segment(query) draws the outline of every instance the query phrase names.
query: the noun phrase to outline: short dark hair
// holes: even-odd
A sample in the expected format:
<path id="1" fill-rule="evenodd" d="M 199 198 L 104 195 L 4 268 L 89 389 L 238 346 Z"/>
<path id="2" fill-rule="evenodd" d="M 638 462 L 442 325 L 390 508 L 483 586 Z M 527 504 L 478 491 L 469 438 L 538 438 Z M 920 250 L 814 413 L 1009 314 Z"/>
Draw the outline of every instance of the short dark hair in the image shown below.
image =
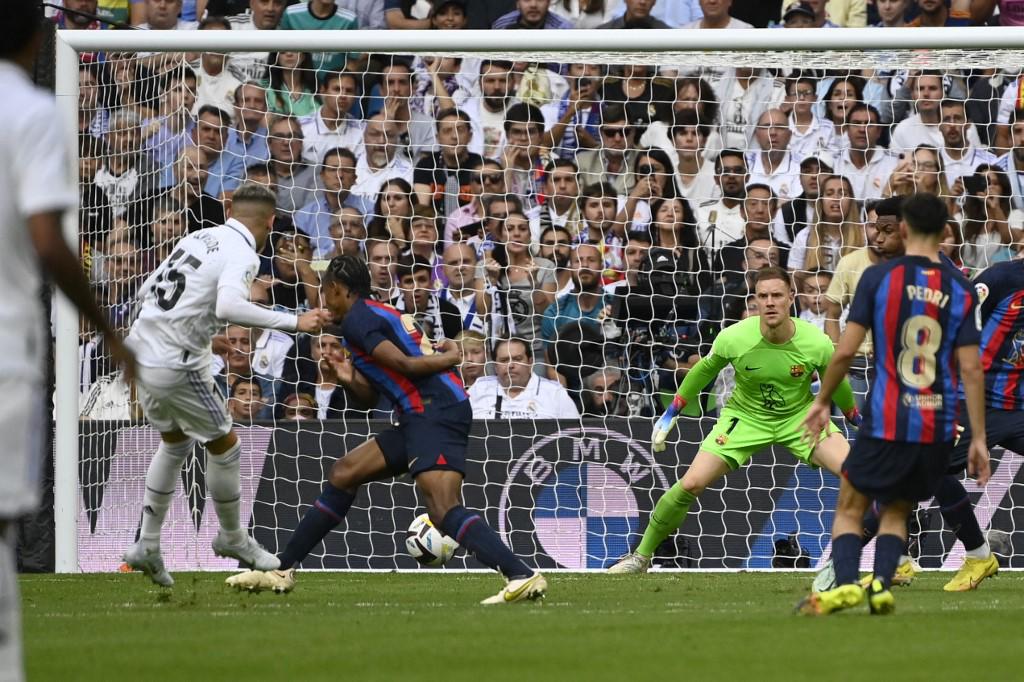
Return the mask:
<path id="1" fill-rule="evenodd" d="M 206 29 L 212 26 L 218 26 L 225 30 L 231 30 L 232 28 L 231 24 L 226 17 L 220 16 L 208 16 L 199 23 L 197 29 L 200 30 Z"/>
<path id="2" fill-rule="evenodd" d="M 358 162 L 357 157 L 351 150 L 345 147 L 332 147 L 322 154 L 320 161 L 321 166 L 325 165 L 328 158 L 335 155 L 343 157 L 349 160 L 354 165 Z"/>
<path id="3" fill-rule="evenodd" d="M 957 107 L 966 109 L 966 103 L 964 100 L 949 97 L 943 98 L 940 103 L 940 108 L 950 108 Z"/>
<path id="4" fill-rule="evenodd" d="M 873 116 L 873 124 L 878 124 L 881 120 L 881 115 L 878 109 L 873 105 L 862 102 L 857 102 L 849 110 L 847 114 L 847 121 L 851 118 L 854 113 L 861 111 L 867 111 L 872 118 Z"/>
<path id="5" fill-rule="evenodd" d="M 549 175 L 553 173 L 556 168 L 570 168 L 574 173 L 578 173 L 578 166 L 573 160 L 560 157 L 554 157 L 546 164 L 544 169 L 545 173 Z"/>
<path id="6" fill-rule="evenodd" d="M 755 283 L 755 288 L 758 283 L 775 279 L 782 280 L 790 291 L 793 291 L 793 285 L 788 272 L 780 266 L 765 266 L 756 272 Z"/>
<path id="7" fill-rule="evenodd" d="M 412 256 L 400 260 L 396 268 L 396 278 L 400 281 L 407 276 L 413 276 L 418 272 L 426 271 L 428 273 L 432 271 L 432 267 L 429 261 L 419 256 Z"/>
<path id="8" fill-rule="evenodd" d="M 439 127 L 443 119 L 453 116 L 457 117 L 461 121 L 471 125 L 472 124 L 472 120 L 466 112 L 455 107 L 449 107 L 441 110 L 435 117 L 435 128 Z"/>
<path id="9" fill-rule="evenodd" d="M 324 274 L 324 281 L 325 285 L 336 282 L 340 282 L 346 285 L 359 296 L 368 297 L 371 292 L 371 282 L 367 263 L 361 257 L 350 255 L 341 255 L 333 258 L 330 262 Z"/>
<path id="10" fill-rule="evenodd" d="M 675 114 L 671 131 L 673 137 L 684 128 L 689 127 L 696 127 L 698 135 L 706 139 L 710 136 L 711 130 L 709 125 L 701 122 L 701 118 L 696 109 L 683 109 Z"/>
<path id="11" fill-rule="evenodd" d="M 35 39 L 37 33 L 41 28 L 44 17 L 42 7 L 39 0 L 8 0 L 4 5 L 4 21 L 0 23 L 0 57 L 6 58 L 17 55 Z"/>
<path id="12" fill-rule="evenodd" d="M 505 114 L 504 129 L 507 133 L 513 123 L 523 123 L 533 126 L 539 126 L 543 132 L 545 120 L 541 111 L 536 105 L 520 102 L 511 106 Z"/>
<path id="13" fill-rule="evenodd" d="M 723 159 L 727 157 L 737 157 L 743 160 L 744 167 L 747 167 L 746 158 L 744 152 L 738 149 L 732 148 L 722 149 L 717 156 L 715 160 L 715 170 L 716 174 L 721 174 L 723 166 Z"/>
<path id="14" fill-rule="evenodd" d="M 262 386 L 255 377 L 240 377 L 231 383 L 229 390 L 229 397 L 236 397 L 238 387 L 243 384 L 248 384 L 254 386 L 258 390 L 261 397 L 264 397 L 263 394 Z"/>
<path id="15" fill-rule="evenodd" d="M 351 79 L 358 93 L 360 89 L 361 83 L 360 75 L 351 71 L 347 71 L 342 68 L 337 70 L 329 70 L 321 77 L 319 85 L 319 90 L 324 90 L 332 81 L 344 78 Z"/>
<path id="16" fill-rule="evenodd" d="M 879 200 L 870 206 L 868 210 L 874 210 L 877 216 L 890 216 L 899 218 L 902 214 L 902 208 L 904 197 L 896 195 Z"/>
<path id="17" fill-rule="evenodd" d="M 604 124 L 615 121 L 622 121 L 629 122 L 628 116 L 625 108 L 622 104 L 616 103 L 605 104 L 601 111 L 601 123 Z"/>
<path id="18" fill-rule="evenodd" d="M 911 195 L 904 200 L 901 209 L 901 214 L 910 231 L 916 234 L 924 236 L 939 237 L 944 234 L 949 215 L 948 209 L 945 202 L 934 194 L 920 192 Z"/>
<path id="19" fill-rule="evenodd" d="M 502 336 L 497 339 L 493 348 L 495 358 L 498 350 L 502 345 L 506 345 L 512 343 L 518 343 L 522 345 L 528 358 L 532 361 L 534 357 L 532 345 L 529 341 L 520 337 L 516 337 Z"/>
<path id="20" fill-rule="evenodd" d="M 217 117 L 222 127 L 228 129 L 232 127 L 233 123 L 231 114 L 223 109 L 214 105 L 208 104 L 200 107 L 197 112 L 196 118 L 197 122 L 203 115 L 211 115 Z"/>

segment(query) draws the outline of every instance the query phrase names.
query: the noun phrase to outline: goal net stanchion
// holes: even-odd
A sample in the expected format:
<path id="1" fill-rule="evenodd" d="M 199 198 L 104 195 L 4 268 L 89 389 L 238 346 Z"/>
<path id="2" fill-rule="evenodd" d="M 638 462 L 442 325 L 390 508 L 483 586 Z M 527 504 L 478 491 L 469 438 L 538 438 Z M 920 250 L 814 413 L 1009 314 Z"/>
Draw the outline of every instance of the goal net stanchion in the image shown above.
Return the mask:
<path id="1" fill-rule="evenodd" d="M 868 68 L 893 74 L 867 95 L 887 101 L 885 116 L 905 112 L 913 95 L 897 86 L 919 71 L 943 70 L 947 98 L 968 98 L 967 86 L 986 68 L 1018 69 L 1024 33 L 1008 28 L 702 31 L 482 31 L 436 32 L 174 31 L 168 32 L 58 31 L 57 94 L 68 130 L 76 130 L 91 214 L 66 218 L 66 237 L 83 247 L 106 306 L 126 326 L 137 282 L 166 256 L 176 234 L 200 226 L 210 203 L 186 207 L 176 189 L 192 160 L 191 126 L 198 125 L 199 152 L 210 151 L 205 136 L 239 124 L 229 100 L 214 104 L 226 114 L 192 118 L 168 106 L 197 94 L 179 59 L 161 61 L 158 56 L 217 52 L 237 57 L 239 83 L 260 74 L 256 54 L 295 51 L 320 55 L 370 53 L 373 58 L 356 66 L 363 120 L 386 103 L 374 87 L 395 55 L 458 56 L 477 68 L 450 75 L 459 88 L 451 98 L 462 108 L 478 107 L 480 59 L 539 64 L 522 73 L 514 96 L 539 108 L 549 131 L 565 111 L 560 100 L 569 87 L 567 74 L 544 70 L 544 65 L 599 64 L 601 80 L 614 65 L 648 65 L 654 69 L 629 72 L 652 92 L 649 107 L 627 103 L 625 129 L 647 116 L 645 135 L 602 129 L 605 114 L 596 106 L 588 131 L 600 149 L 622 133 L 631 150 L 645 149 L 647 171 L 629 167 L 624 174 L 666 176 L 696 215 L 697 224 L 679 228 L 700 234 L 699 249 L 681 245 L 688 258 L 659 279 L 653 254 L 643 277 L 647 313 L 631 304 L 609 312 L 595 341 L 579 323 L 560 329 L 560 368 L 580 382 L 613 355 L 620 378 L 612 389 L 616 409 L 583 420 L 482 421 L 475 424 L 466 503 L 482 509 L 507 542 L 544 568 L 599 569 L 634 544 L 656 498 L 680 476 L 707 430 L 708 422 L 681 422 L 679 448 L 655 457 L 649 452 L 651 413 L 661 412 L 660 396 L 675 389 L 674 364 L 706 349 L 729 300 L 737 317 L 745 308 L 744 252 L 729 254 L 744 228 L 700 207 L 719 198 L 717 183 L 701 176 L 686 184 L 657 164 L 675 164 L 671 123 L 678 95 L 670 77 L 694 76 L 692 87 L 718 99 L 718 119 L 707 120 L 709 99 L 695 104 L 712 133 L 703 143 L 707 162 L 725 148 L 738 147 L 750 164 L 751 180 L 790 200 L 804 191 L 796 169 L 787 180 L 757 170 L 756 118 L 765 110 L 797 104 L 799 83 L 815 89 L 815 123 L 828 118 L 827 85 Z M 159 438 L 149 429 L 123 419 L 139 417 L 106 374 L 102 352 L 61 297 L 56 312 L 56 505 L 57 571 L 118 570 L 119 552 L 133 539 L 148 460 Z M 759 457 L 701 498 L 701 505 L 659 555 L 665 566 L 732 569 L 784 566 L 790 537 L 812 563 L 826 550 L 837 484 L 779 451 Z M 302 411 L 303 392 L 294 387 L 296 404 L 282 405 L 267 425 L 239 426 L 243 444 L 243 510 L 257 539 L 277 551 L 321 485 L 324 466 L 386 422 L 368 422 L 369 412 L 297 431 L 286 417 Z M 330 568 L 412 568 L 416 564 L 402 552 L 402 531 L 417 514 L 415 493 L 407 479 L 371 486 L 353 508 L 344 538 L 333 536 L 315 560 Z M 204 505 L 203 472 L 198 460 L 188 465 L 163 538 L 170 569 L 231 567 L 211 557 L 207 541 L 216 520 Z M 525 202 L 535 256 L 548 223 L 566 224 L 571 237 L 583 225 L 576 196 L 565 211 L 547 204 L 540 161 L 525 173 L 506 172 L 504 194 Z M 981 526 L 1015 532 L 1012 489 L 1022 459 L 1006 452 L 988 489 L 978 496 Z M 838 218 L 817 220 L 841 241 L 816 248 L 815 268 L 797 269 L 800 283 L 835 265 L 831 258 L 864 242 L 858 202 Z M 411 93 L 409 147 L 429 153 L 435 140 L 429 76 L 417 62 Z M 632 180 L 615 190 L 616 211 L 632 208 L 626 227 L 658 234 L 672 202 L 630 198 Z M 523 333 L 524 318 L 515 318 L 511 278 L 487 293 L 492 310 L 483 328 L 491 346 L 497 335 Z M 444 217 L 468 197 L 440 182 L 418 187 L 410 159 L 398 176 L 434 197 L 442 214 L 437 237 L 444 239 Z M 504 131 L 474 113 L 472 151 L 500 158 Z M 948 537 L 934 531 L 917 552 L 930 567 L 959 564 Z M 765 71 L 754 101 L 722 85 L 736 66 Z M 374 189 L 352 205 L 373 218 L 364 227 L 370 232 L 396 229 Z M 232 180 L 266 181 L 266 159 L 254 152 L 218 186 L 228 199 Z M 606 281 L 625 277 L 628 237 L 602 245 Z M 794 166 L 799 155 L 833 166 L 846 145 L 841 130 L 822 148 L 790 150 Z M 360 156 L 362 136 L 339 139 L 286 153 L 321 164 L 325 150 L 343 146 Z M 269 118 L 269 146 L 294 144 L 303 124 Z M 786 229 L 814 222 L 817 212 L 813 210 L 787 225 L 778 211 L 767 230 L 784 247 L 797 237 Z M 263 375 L 275 340 L 252 334 L 249 371 Z M 298 263 L 326 255 L 300 237 L 275 246 Z M 292 191 L 283 213 L 301 223 L 299 196 L 312 200 L 318 181 Z M 301 268 L 294 268 L 292 289 L 263 292 L 278 305 L 283 291 L 295 306 L 304 295 Z M 581 162 L 576 174 L 578 193 L 606 174 Z M 971 251 L 971 265 L 984 265 L 1006 255 L 996 247 Z M 348 227 L 341 211 L 327 219 L 338 247 Z M 101 66 L 80 72 L 79 54 L 106 54 Z M 279 380 L 249 387 L 288 400 Z M 656 281 L 661 281 L 662 308 L 649 303 Z M 712 392 L 720 403 L 729 388 L 727 375 Z M 490 258 L 493 238 L 484 238 L 475 250 Z M 553 155 L 573 159 L 564 137 Z M 680 300 L 702 300 L 683 314 Z M 615 81 L 608 79 L 603 93 L 606 106 Z M 322 106 L 299 100 L 280 107 Z M 329 399 L 306 381 L 313 398 Z M 451 566 L 477 566 L 457 557 Z M 601 360 L 585 352 L 596 344 Z"/>

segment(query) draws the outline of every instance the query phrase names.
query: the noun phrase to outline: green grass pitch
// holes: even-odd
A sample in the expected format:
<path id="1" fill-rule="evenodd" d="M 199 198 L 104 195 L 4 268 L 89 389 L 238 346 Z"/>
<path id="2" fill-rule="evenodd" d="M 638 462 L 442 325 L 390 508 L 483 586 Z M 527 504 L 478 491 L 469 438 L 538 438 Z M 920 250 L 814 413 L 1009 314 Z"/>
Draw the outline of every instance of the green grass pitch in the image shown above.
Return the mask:
<path id="1" fill-rule="evenodd" d="M 809 585 L 810 574 L 736 574 L 656 573 L 641 577 L 551 573 L 549 596 L 542 602 L 482 608 L 476 602 L 500 588 L 499 577 L 479 574 L 394 574 L 302 573 L 292 595 L 237 594 L 223 585 L 224 574 L 177 574 L 174 590 L 159 590 L 139 575 L 25 576 L 21 582 L 29 680 L 224 680 L 361 680 L 471 680 L 475 682 L 551 680 L 892 680 L 1021 679 L 1024 675 L 1020 646 L 1024 616 L 1024 574 L 1007 573 L 988 581 L 974 593 L 946 594 L 940 588 L 950 575 L 930 573 L 896 593 L 897 613 L 888 617 L 870 617 L 865 610 L 822 618 L 797 617 L 790 612 Z"/>

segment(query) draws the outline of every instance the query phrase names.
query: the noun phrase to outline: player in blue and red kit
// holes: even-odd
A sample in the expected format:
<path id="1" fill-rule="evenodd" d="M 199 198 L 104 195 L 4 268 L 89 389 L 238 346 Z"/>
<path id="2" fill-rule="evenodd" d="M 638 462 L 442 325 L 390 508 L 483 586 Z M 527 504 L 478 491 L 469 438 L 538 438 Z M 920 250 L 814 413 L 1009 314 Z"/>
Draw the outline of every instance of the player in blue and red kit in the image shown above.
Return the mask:
<path id="1" fill-rule="evenodd" d="M 515 556 L 480 515 L 463 507 L 460 500 L 472 414 L 465 388 L 452 369 L 461 359 L 455 342 L 449 342 L 437 353 L 412 317 L 370 298 L 371 280 L 365 261 L 353 256 L 338 256 L 331 261 L 323 281 L 324 302 L 341 326 L 341 332 L 351 356 L 338 371 L 340 383 L 364 406 L 376 406 L 379 393 L 390 399 L 399 415 L 397 426 L 386 430 L 339 458 L 331 469 L 320 496 L 303 517 L 281 556 L 279 571 L 248 571 L 228 578 L 228 584 L 243 590 L 289 592 L 295 583 L 294 568 L 345 517 L 362 484 L 409 472 L 415 480 L 433 525 L 475 555 L 484 564 L 501 571 L 509 582 L 498 594 L 481 602 L 485 604 L 507 603 L 544 596 L 547 585 L 544 577 Z"/>
<path id="2" fill-rule="evenodd" d="M 984 380 L 979 353 L 981 321 L 974 288 L 964 276 L 939 260 L 939 245 L 949 215 L 943 201 L 931 194 L 915 194 L 905 200 L 901 211 L 906 255 L 867 269 L 858 284 L 844 332 L 827 371 L 819 393 L 804 422 L 807 437 L 816 439 L 829 419 L 832 394 L 839 385 L 868 330 L 872 331 L 875 363 L 871 390 L 857 439 L 844 465 L 834 522 L 832 552 L 838 587 L 806 597 L 797 608 L 807 614 L 826 614 L 855 606 L 867 599 L 872 613 L 885 614 L 895 609 L 889 586 L 906 541 L 908 515 L 917 502 L 932 497 L 950 465 L 958 421 L 958 364 L 973 433 L 968 443 L 968 470 L 983 484 L 988 481 L 989 465 L 985 435 Z M 867 591 L 857 582 L 862 542 L 862 517 L 873 499 L 884 505 L 876 541 L 874 577 Z"/>
<path id="3" fill-rule="evenodd" d="M 986 430 L 988 447 L 1000 446 L 1015 452 L 1024 452 L 1024 334 L 1024 261 L 1014 260 L 993 265 L 978 275 L 974 281 L 981 311 L 982 327 L 980 351 L 982 368 L 985 373 Z M 950 511 L 963 517 L 954 525 L 966 551 L 964 564 L 950 582 L 943 587 L 947 591 L 966 591 L 975 589 L 984 579 L 998 572 L 998 561 L 992 553 L 972 512 L 970 501 L 962 490 L 958 505 Z M 965 427 L 961 440 L 954 449 L 949 474 L 960 477 L 967 465 L 970 429 Z M 945 503 L 942 515 L 949 517 Z"/>

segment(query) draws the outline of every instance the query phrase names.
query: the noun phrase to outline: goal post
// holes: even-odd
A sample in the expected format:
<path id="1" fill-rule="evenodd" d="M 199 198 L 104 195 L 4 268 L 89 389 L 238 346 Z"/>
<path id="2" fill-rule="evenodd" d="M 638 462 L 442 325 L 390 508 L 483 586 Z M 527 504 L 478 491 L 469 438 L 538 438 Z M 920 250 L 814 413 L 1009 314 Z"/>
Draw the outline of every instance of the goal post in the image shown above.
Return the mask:
<path id="1" fill-rule="evenodd" d="M 58 31 L 55 45 L 57 102 L 67 129 L 79 131 L 79 55 L 83 53 L 192 53 L 297 52 L 459 56 L 539 63 L 641 64 L 676 68 L 680 73 L 745 66 L 789 71 L 883 69 L 896 71 L 940 69 L 1024 68 L 1024 27 L 756 30 L 526 31 Z M 504 540 L 548 567 L 596 568 L 634 539 L 658 495 L 680 474 L 706 432 L 706 421 L 679 430 L 689 454 L 677 461 L 652 456 L 648 448 L 651 418 L 597 418 L 589 423 L 481 422 L 473 433 L 481 445 L 494 438 L 496 462 L 480 461 L 477 471 L 488 477 L 482 482 L 467 478 L 467 496 L 487 505 Z M 690 519 L 681 534 L 684 543 L 705 535 L 714 541 L 694 551 L 693 567 L 710 555 L 724 568 L 762 567 L 773 540 L 793 536 L 812 545 L 810 558 L 817 560 L 828 543 L 827 523 L 836 487 L 817 472 L 797 476 L 788 455 L 780 449 L 769 461 L 752 465 L 736 488 L 727 481 L 704 513 L 708 520 Z M 82 518 L 80 442 L 99 432 L 79 421 L 81 381 L 78 315 L 63 296 L 56 299 L 55 477 L 56 571 L 77 572 L 87 566 L 79 552 Z M 272 471 L 288 484 L 273 488 L 274 500 L 248 499 L 248 514 L 276 518 L 282 504 L 296 509 L 310 505 L 321 482 L 301 464 L 318 438 L 334 447 L 351 446 L 356 436 L 369 434 L 367 420 L 347 433 L 320 432 L 318 436 L 300 438 L 299 431 L 246 427 L 242 444 L 266 451 L 278 444 L 289 452 L 285 458 L 259 457 L 248 484 L 250 496 L 261 492 L 261 471 Z M 561 504 L 562 485 L 584 490 L 587 476 L 606 477 L 609 493 L 589 502 L 579 492 L 577 529 L 554 511 L 539 521 L 516 505 L 539 503 L 525 491 L 543 473 L 549 490 L 545 503 Z M 390 516 L 383 531 L 373 525 L 379 519 L 363 509 L 366 525 L 352 532 L 354 545 L 369 553 L 343 567 L 380 568 L 387 562 L 376 561 L 389 539 L 416 515 Z M 986 529 L 1010 495 L 1024 458 L 1006 452 L 995 488 L 971 493 L 984 507 Z M 415 504 L 414 492 L 409 487 L 373 490 L 370 504 Z M 947 566 L 952 558 L 947 537 L 931 541 L 928 558 L 932 567 Z M 750 537 L 744 539 L 729 516 L 730 504 L 744 505 Z M 66 238 L 75 246 L 81 238 L 78 216 L 69 211 L 64 224 Z M 153 434 L 125 428 L 141 452 L 154 445 Z M 270 544 L 288 540 L 276 522 L 257 538 Z M 200 568 L 224 567 L 183 551 L 181 563 Z M 812 502 L 815 530 L 802 527 L 800 506 Z M 614 509 L 613 496 L 639 480 L 633 497 Z M 194 500 L 182 515 L 193 514 L 192 544 L 202 534 Z M 560 461 L 573 462 L 571 482 L 556 480 Z M 517 536 L 516 517 L 533 524 L 534 537 Z M 1010 525 L 1000 530 L 1015 534 L 1019 509 L 1000 517 Z M 118 518 L 131 525 L 142 497 Z M 693 275 L 718 266 L 713 258 L 707 266 L 694 265 Z M 586 463 L 607 456 L 607 466 Z M 591 490 L 604 491 L 603 483 L 592 483 Z M 741 148 L 746 153 L 758 151 L 748 143 Z M 795 489 L 810 484 L 807 496 Z M 618 447 L 613 458 L 604 451 Z M 648 225 L 657 219 L 647 211 Z"/>

